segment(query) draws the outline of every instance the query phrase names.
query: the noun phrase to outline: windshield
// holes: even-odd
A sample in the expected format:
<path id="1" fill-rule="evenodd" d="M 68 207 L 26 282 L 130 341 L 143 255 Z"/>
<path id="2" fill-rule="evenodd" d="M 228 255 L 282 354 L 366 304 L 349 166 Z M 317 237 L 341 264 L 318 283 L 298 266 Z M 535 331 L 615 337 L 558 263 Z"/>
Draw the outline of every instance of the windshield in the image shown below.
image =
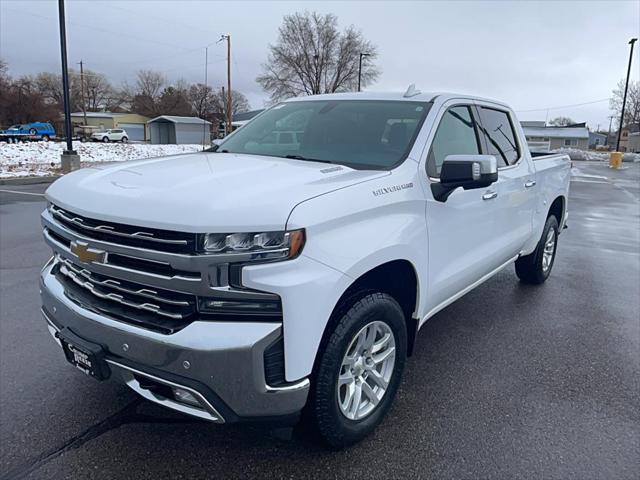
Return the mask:
<path id="1" fill-rule="evenodd" d="M 407 156 L 423 121 L 432 104 L 423 102 L 374 100 L 314 100 L 281 103 L 268 110 L 224 140 L 216 150 L 222 152 L 264 155 L 341 164 L 358 169 L 389 169 L 401 163 Z"/>

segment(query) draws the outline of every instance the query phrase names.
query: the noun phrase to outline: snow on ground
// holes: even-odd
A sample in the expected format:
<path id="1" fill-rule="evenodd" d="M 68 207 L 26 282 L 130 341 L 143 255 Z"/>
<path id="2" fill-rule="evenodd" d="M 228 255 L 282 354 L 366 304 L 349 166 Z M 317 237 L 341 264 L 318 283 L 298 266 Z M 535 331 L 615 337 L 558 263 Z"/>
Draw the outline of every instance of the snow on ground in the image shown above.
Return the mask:
<path id="1" fill-rule="evenodd" d="M 12 144 L 0 142 L 0 178 L 10 178 L 30 176 L 44 176 L 60 174 L 60 156 L 66 147 L 66 142 L 35 142 Z M 73 147 L 81 157 L 82 167 L 104 162 L 124 161 L 156 157 L 160 156 L 194 152 L 202 150 L 202 145 L 155 145 L 127 143 L 88 143 L 74 142 Z"/>
<path id="2" fill-rule="evenodd" d="M 567 154 L 571 160 L 576 160 L 599 161 L 608 162 L 610 157 L 610 152 L 596 151 L 588 150 L 590 151 L 585 151 L 577 149 L 567 148 L 562 148 L 551 151 L 555 153 Z M 640 154 L 636 153 L 623 153 L 623 162 L 640 162 Z"/>

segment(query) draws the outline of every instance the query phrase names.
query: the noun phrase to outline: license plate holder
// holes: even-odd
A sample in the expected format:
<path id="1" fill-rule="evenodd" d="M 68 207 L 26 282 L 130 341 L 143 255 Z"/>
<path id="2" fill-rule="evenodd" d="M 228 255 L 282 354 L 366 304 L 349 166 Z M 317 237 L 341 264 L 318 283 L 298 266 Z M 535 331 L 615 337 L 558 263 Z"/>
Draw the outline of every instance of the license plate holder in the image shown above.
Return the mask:
<path id="1" fill-rule="evenodd" d="M 105 351 L 103 347 L 99 345 L 81 338 L 67 328 L 57 332 L 56 336 L 60 339 L 65 356 L 70 363 L 87 375 L 99 380 L 106 380 L 110 375 L 110 369 L 105 359 Z"/>

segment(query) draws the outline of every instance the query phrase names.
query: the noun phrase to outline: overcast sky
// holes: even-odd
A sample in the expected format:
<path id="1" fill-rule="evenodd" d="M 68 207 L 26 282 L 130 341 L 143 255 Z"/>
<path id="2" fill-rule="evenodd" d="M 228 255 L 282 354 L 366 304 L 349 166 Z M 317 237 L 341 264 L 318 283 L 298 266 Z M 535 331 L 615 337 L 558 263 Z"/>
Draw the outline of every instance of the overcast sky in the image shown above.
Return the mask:
<path id="1" fill-rule="evenodd" d="M 255 80 L 267 55 L 268 44 L 275 42 L 283 15 L 303 10 L 337 14 L 341 28 L 352 24 L 378 47 L 381 76 L 371 90 L 404 90 L 411 82 L 424 91 L 452 91 L 496 98 L 510 103 L 522 119 L 542 119 L 565 115 L 594 127 L 608 128 L 608 98 L 617 81 L 625 76 L 629 52 L 627 40 L 640 35 L 640 1 L 494 2 L 402 2 L 398 1 L 338 2 L 161 1 L 141 0 L 117 1 L 88 1 L 66 0 L 69 67 L 82 59 L 88 68 L 105 74 L 116 86 L 125 80 L 134 81 L 136 71 L 142 68 L 163 71 L 171 82 L 181 78 L 194 83 L 204 81 L 204 47 L 228 32 L 232 37 L 232 87 L 246 94 L 254 108 L 261 108 L 267 97 Z M 0 57 L 8 61 L 11 76 L 60 70 L 57 1 L 0 0 Z M 215 43 L 209 49 L 209 84 L 218 88 L 226 82 L 225 45 Z M 640 78 L 640 49 L 636 43 L 631 79 Z M 583 106 L 554 108 L 592 102 Z"/>

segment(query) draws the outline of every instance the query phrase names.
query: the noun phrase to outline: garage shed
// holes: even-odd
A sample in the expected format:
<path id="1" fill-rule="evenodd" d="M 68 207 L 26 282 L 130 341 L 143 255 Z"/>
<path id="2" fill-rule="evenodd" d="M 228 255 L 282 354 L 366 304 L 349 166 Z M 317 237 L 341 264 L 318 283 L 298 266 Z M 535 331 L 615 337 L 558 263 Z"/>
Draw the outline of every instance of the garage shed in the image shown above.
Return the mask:
<path id="1" fill-rule="evenodd" d="M 86 124 L 90 126 L 94 126 L 101 130 L 118 128 L 126 130 L 129 141 L 146 141 L 148 138 L 148 132 L 145 128 L 149 118 L 135 113 L 94 112 L 75 112 L 70 114 L 73 125 L 83 125 L 86 115 Z"/>
<path id="2" fill-rule="evenodd" d="M 195 117 L 172 116 L 165 115 L 154 118 L 147 123 L 150 134 L 150 139 L 152 144 L 195 144 L 210 143 L 210 133 L 211 123 L 205 120 Z"/>

